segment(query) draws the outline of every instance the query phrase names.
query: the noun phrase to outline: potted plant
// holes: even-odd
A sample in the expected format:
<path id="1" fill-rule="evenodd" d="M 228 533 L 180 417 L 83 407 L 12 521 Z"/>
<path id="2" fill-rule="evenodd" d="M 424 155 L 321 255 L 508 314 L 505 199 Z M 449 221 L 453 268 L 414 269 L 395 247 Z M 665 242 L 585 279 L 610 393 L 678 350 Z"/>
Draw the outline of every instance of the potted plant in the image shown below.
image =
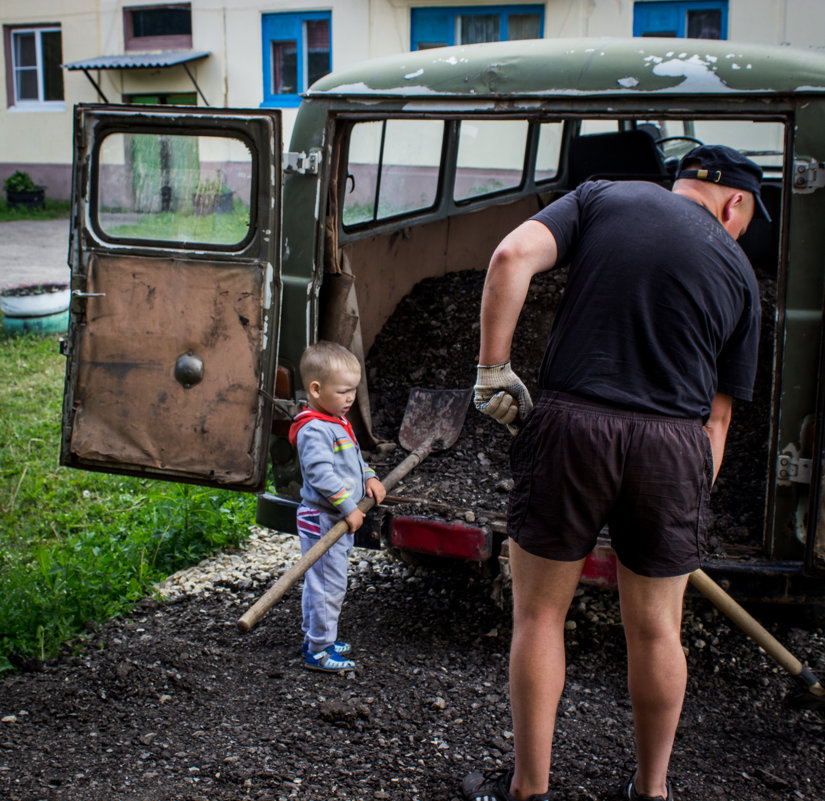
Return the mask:
<path id="1" fill-rule="evenodd" d="M 31 177 L 28 173 L 17 170 L 4 180 L 3 186 L 6 193 L 6 198 L 9 208 L 23 207 L 28 208 L 45 208 L 45 187 L 35 185 Z"/>
<path id="2" fill-rule="evenodd" d="M 217 213 L 228 213 L 232 211 L 233 205 L 232 196 L 234 191 L 223 184 L 219 175 L 217 178 L 201 180 L 198 184 L 193 195 L 194 214 L 202 216 Z"/>

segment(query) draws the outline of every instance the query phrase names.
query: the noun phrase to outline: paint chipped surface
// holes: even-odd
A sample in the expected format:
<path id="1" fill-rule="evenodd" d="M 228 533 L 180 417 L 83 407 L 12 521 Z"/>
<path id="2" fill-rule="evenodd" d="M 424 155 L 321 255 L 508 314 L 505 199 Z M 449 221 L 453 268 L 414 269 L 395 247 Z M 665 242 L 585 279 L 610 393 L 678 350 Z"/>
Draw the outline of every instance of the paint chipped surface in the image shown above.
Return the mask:
<path id="1" fill-rule="evenodd" d="M 662 39 L 567 39 L 499 42 L 413 52 L 371 61 L 331 74 L 319 80 L 308 93 L 310 97 L 328 95 L 375 96 L 532 97 L 648 92 L 682 94 L 752 93 L 809 91 L 825 92 L 825 55 L 813 51 L 784 47 L 702 40 L 691 42 Z"/>
<path id="2" fill-rule="evenodd" d="M 71 457 L 78 463 L 145 471 L 167 471 L 192 478 L 199 477 L 222 484 L 256 486 L 259 468 L 256 451 L 263 330 L 262 306 L 272 276 L 261 267 L 169 259 L 115 256 L 93 256 L 88 291 L 106 293 L 87 305 L 86 325 L 81 326 L 75 355 L 78 377 L 74 400 L 76 409 L 71 434 Z M 187 389 L 175 378 L 176 359 L 190 353 L 203 363 L 203 380 Z"/>

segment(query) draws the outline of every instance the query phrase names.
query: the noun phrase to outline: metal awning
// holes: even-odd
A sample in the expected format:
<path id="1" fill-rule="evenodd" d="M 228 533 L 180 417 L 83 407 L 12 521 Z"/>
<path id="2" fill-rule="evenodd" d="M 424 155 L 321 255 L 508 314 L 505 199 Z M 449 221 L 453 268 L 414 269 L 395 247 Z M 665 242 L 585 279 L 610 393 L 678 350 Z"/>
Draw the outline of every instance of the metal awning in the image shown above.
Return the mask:
<path id="1" fill-rule="evenodd" d="M 62 64 L 63 68 L 71 71 L 82 70 L 105 103 L 109 102 L 99 86 L 89 73 L 89 70 L 138 69 L 159 69 L 182 65 L 205 104 L 209 105 L 188 66 L 188 62 L 206 58 L 211 54 L 207 51 L 168 51 L 148 53 L 133 53 L 121 55 L 103 56 Z"/>

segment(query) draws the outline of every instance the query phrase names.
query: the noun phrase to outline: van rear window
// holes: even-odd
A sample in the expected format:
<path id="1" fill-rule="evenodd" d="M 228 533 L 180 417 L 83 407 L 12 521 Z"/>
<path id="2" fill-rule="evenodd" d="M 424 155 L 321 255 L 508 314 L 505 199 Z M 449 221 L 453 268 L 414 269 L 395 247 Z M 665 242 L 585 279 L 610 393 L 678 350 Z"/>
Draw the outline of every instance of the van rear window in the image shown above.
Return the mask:
<path id="1" fill-rule="evenodd" d="M 248 145 L 241 140 L 229 137 L 169 134 L 152 132 L 140 133 L 114 132 L 106 136 L 100 144 L 97 179 L 97 227 L 106 238 L 113 240 L 165 242 L 171 245 L 189 246 L 196 243 L 223 246 L 239 245 L 248 237 L 249 229 L 253 157 Z"/>

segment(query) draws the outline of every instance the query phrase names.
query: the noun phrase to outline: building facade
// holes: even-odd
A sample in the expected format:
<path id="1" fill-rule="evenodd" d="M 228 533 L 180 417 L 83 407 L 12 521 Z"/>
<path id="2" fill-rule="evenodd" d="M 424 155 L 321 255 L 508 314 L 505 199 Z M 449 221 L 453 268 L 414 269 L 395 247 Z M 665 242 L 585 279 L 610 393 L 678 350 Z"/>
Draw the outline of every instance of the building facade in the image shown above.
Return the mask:
<path id="1" fill-rule="evenodd" d="M 119 0 L 6 0 L 0 7 L 3 56 L 1 63 L 5 96 L 0 104 L 0 180 L 17 169 L 28 171 L 53 199 L 69 197 L 72 150 L 72 108 L 82 102 L 173 104 L 243 108 L 281 108 L 286 146 L 302 91 L 325 73 L 369 59 L 425 48 L 505 39 L 562 38 L 588 36 L 663 36 L 710 38 L 818 49 L 825 48 L 825 4 L 818 0 L 550 0 L 546 2 L 398 0 L 303 0 L 237 3 L 226 0 L 192 0 L 188 2 L 123 2 Z"/>

